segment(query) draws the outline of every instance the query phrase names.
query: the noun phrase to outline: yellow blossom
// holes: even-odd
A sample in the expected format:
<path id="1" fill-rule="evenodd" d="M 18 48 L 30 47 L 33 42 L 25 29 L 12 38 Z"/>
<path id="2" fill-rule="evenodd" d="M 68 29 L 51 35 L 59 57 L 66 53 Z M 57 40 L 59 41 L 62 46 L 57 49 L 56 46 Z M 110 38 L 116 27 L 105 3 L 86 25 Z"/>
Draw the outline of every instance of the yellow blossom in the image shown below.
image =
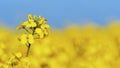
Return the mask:
<path id="1" fill-rule="evenodd" d="M 37 20 L 37 16 L 34 16 L 34 20 Z"/>
<path id="2" fill-rule="evenodd" d="M 50 29 L 50 26 L 47 24 L 42 24 L 41 27 L 43 29 Z"/>
<path id="3" fill-rule="evenodd" d="M 38 28 L 36 28 L 35 33 L 37 33 L 41 39 L 42 38 L 44 37 L 44 33 L 43 33 L 42 29 Z"/>
<path id="4" fill-rule="evenodd" d="M 23 28 L 28 27 L 26 28 L 36 27 L 36 23 L 32 20 L 28 20 L 30 21 L 26 21 L 21 24 L 21 25 L 16 28 L 18 30 L 22 29 Z"/>
<path id="5" fill-rule="evenodd" d="M 32 44 L 34 41 L 33 35 L 31 34 L 23 34 L 20 38 L 20 42 L 23 44 L 27 44 L 28 43 Z"/>
<path id="6" fill-rule="evenodd" d="M 33 43 L 34 41 L 33 35 L 31 34 L 29 34 L 28 37 L 29 38 L 28 41 L 29 43 Z"/>
<path id="7" fill-rule="evenodd" d="M 27 23 L 28 22 L 25 22 L 23 23 L 15 29 L 19 30 L 23 28 L 25 28 L 25 27 Z"/>
<path id="8" fill-rule="evenodd" d="M 16 28 L 18 30 L 19 30 L 25 27 L 24 25 L 21 25 Z"/>
<path id="9" fill-rule="evenodd" d="M 26 27 L 36 27 L 36 24 L 32 18 L 32 15 L 30 13 L 28 16 L 28 21 L 24 22 L 26 23 Z"/>
<path id="10" fill-rule="evenodd" d="M 44 24 L 48 21 L 47 20 L 43 18 L 42 17 L 39 21 L 38 25 Z"/>
<path id="11" fill-rule="evenodd" d="M 27 28 L 34 27 L 36 27 L 36 22 L 35 24 L 34 20 L 28 20 L 30 21 L 25 21 L 24 24 Z"/>
<path id="12" fill-rule="evenodd" d="M 30 14 L 28 14 L 28 21 L 32 20 L 32 15 Z"/>
<path id="13" fill-rule="evenodd" d="M 46 37 L 49 33 L 47 29 L 44 29 L 43 32 Z"/>
<path id="14" fill-rule="evenodd" d="M 18 58 L 21 58 L 22 56 L 21 52 L 18 52 L 14 55 Z"/>

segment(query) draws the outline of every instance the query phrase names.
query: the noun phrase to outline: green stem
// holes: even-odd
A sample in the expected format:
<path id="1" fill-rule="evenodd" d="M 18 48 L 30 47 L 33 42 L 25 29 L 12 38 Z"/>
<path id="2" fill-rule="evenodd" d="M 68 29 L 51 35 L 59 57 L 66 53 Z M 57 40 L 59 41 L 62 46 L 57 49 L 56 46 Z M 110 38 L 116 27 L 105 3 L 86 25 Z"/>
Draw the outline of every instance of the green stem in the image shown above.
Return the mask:
<path id="1" fill-rule="evenodd" d="M 28 57 L 31 45 L 28 41 L 28 46 L 26 47 L 28 47 L 26 55 L 26 57 Z M 34 27 L 32 35 L 34 35 L 36 27 L 35 29 Z M 29 32 L 25 27 L 24 29 L 28 32 Z"/>
<path id="2" fill-rule="evenodd" d="M 28 29 L 24 28 L 29 34 L 30 32 Z"/>
<path id="3" fill-rule="evenodd" d="M 26 56 L 27 57 L 28 57 L 31 45 L 29 42 L 27 51 Z"/>
<path id="4" fill-rule="evenodd" d="M 34 26 L 32 35 L 34 35 L 35 31 L 36 28 Z"/>

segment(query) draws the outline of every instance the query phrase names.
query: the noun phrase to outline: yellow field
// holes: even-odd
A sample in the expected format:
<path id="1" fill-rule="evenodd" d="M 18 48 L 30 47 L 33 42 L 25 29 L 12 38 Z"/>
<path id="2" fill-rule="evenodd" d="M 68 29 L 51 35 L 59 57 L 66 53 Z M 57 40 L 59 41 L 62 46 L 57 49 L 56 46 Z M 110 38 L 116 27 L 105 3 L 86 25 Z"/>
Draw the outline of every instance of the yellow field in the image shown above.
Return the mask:
<path id="1" fill-rule="evenodd" d="M 120 26 L 119 24 L 114 24 L 104 27 L 97 27 L 97 28 L 94 26 L 87 26 L 83 28 L 77 27 L 76 26 L 67 28 L 62 30 L 51 30 L 49 35 L 43 39 L 37 40 L 32 44 L 30 49 L 30 53 L 28 57 L 24 56 L 26 55 L 27 47 L 19 42 L 17 38 L 19 37 L 20 33 L 16 32 L 6 29 L 0 29 L 0 68 L 120 68 Z"/>

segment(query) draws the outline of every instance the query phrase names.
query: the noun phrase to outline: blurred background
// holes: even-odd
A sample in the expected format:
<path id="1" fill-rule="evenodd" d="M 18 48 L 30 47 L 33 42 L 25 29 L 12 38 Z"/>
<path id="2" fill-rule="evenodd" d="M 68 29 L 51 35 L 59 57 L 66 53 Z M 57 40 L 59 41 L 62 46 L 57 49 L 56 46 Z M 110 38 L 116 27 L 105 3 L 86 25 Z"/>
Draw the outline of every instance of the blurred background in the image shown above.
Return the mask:
<path id="1" fill-rule="evenodd" d="M 93 22 L 98 25 L 106 25 L 108 21 L 115 20 L 120 18 L 120 0 L 13 0 L 15 1 L 7 0 L 0 0 L 0 25 L 4 25 L 9 27 L 15 29 L 15 27 L 19 25 L 19 24 L 27 19 L 27 15 L 30 14 L 36 15 L 40 15 L 48 19 L 48 23 L 50 24 L 52 28 L 61 28 L 71 24 L 77 24 L 81 25 L 85 24 L 89 22 Z"/>

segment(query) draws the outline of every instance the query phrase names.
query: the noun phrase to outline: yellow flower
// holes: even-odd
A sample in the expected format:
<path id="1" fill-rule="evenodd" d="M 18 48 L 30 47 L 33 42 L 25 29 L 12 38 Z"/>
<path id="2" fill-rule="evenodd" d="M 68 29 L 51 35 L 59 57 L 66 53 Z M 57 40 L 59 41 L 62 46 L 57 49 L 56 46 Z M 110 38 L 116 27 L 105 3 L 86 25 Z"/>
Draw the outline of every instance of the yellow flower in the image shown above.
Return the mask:
<path id="1" fill-rule="evenodd" d="M 48 29 L 50 29 L 50 26 L 47 24 L 45 24 L 45 28 Z"/>
<path id="2" fill-rule="evenodd" d="M 42 19 L 42 17 L 40 16 L 38 16 L 38 19 Z"/>
<path id="3" fill-rule="evenodd" d="M 30 14 L 28 14 L 28 21 L 32 20 L 32 15 Z"/>
<path id="4" fill-rule="evenodd" d="M 15 29 L 19 30 L 22 29 L 23 27 L 24 29 L 27 23 L 25 22 L 23 23 Z"/>
<path id="5" fill-rule="evenodd" d="M 28 37 L 28 41 L 29 43 L 33 43 L 34 42 L 34 38 L 32 34 L 29 34 Z"/>
<path id="6" fill-rule="evenodd" d="M 20 41 L 22 44 L 26 44 L 27 42 L 27 37 L 26 39 L 27 35 L 25 34 L 23 34 L 20 39 Z"/>
<path id="7" fill-rule="evenodd" d="M 24 22 L 26 25 L 26 27 L 30 28 L 31 27 L 36 27 L 36 23 L 32 20 Z"/>
<path id="8" fill-rule="evenodd" d="M 47 24 L 42 24 L 41 27 L 43 29 L 50 29 L 50 26 Z"/>
<path id="9" fill-rule="evenodd" d="M 28 16 L 28 21 L 24 22 L 26 23 L 26 27 L 29 27 L 27 28 L 32 27 L 36 27 L 36 24 L 32 18 L 32 15 L 30 13 Z M 36 16 L 34 16 L 34 19 L 36 19 Z"/>
<path id="10" fill-rule="evenodd" d="M 36 27 L 36 23 L 34 22 L 35 21 L 30 18 L 32 17 L 29 17 L 28 21 L 23 22 L 23 23 L 15 29 L 19 30 L 23 28 L 28 27 L 26 28 Z"/>
<path id="11" fill-rule="evenodd" d="M 42 17 L 39 21 L 38 25 L 44 24 L 48 21 L 47 20 L 43 18 Z"/>
<path id="12" fill-rule="evenodd" d="M 44 29 L 43 32 L 46 37 L 49 33 L 47 29 Z"/>
<path id="13" fill-rule="evenodd" d="M 35 33 L 37 33 L 41 39 L 42 38 L 44 37 L 44 33 L 43 33 L 42 29 L 38 28 L 36 28 Z"/>
<path id="14" fill-rule="evenodd" d="M 16 28 L 18 30 L 19 30 L 25 27 L 24 25 L 21 25 Z"/>
<path id="15" fill-rule="evenodd" d="M 34 20 L 37 20 L 37 16 L 34 16 Z"/>
<path id="16" fill-rule="evenodd" d="M 28 43 L 32 44 L 34 41 L 33 35 L 31 34 L 23 34 L 20 38 L 20 42 L 23 44 L 27 44 Z"/>
<path id="17" fill-rule="evenodd" d="M 15 56 L 11 56 L 7 62 L 8 65 L 15 65 L 13 66 L 18 65 L 19 61 L 18 58 L 17 60 Z"/>
<path id="18" fill-rule="evenodd" d="M 18 52 L 14 55 L 18 58 L 21 58 L 22 56 L 21 52 Z"/>
<path id="19" fill-rule="evenodd" d="M 29 21 L 23 22 L 27 25 L 25 26 L 29 28 L 30 27 L 36 27 L 36 24 L 32 18 L 32 15 L 30 13 L 28 16 L 28 20 Z"/>

